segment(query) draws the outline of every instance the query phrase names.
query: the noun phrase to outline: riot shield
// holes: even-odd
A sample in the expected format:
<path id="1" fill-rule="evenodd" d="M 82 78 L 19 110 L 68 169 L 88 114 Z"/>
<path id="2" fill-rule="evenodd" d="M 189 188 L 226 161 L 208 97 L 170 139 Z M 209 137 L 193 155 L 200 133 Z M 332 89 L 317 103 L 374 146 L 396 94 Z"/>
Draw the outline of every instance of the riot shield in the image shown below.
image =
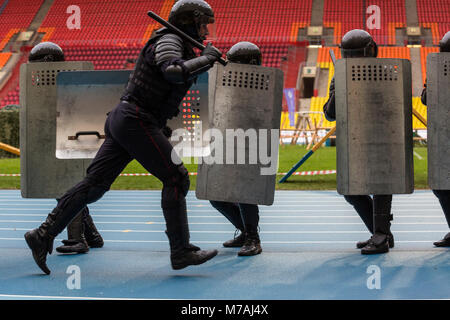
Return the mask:
<path id="1" fill-rule="evenodd" d="M 337 191 L 344 195 L 399 194 L 413 193 L 413 163 L 411 66 L 408 60 L 398 59 L 352 58 L 338 60 L 336 66 L 336 114 L 337 128 L 336 132 L 337 162 Z"/>
<path id="2" fill-rule="evenodd" d="M 64 159 L 94 158 L 105 138 L 104 127 L 107 114 L 120 102 L 120 98 L 124 91 L 131 72 L 130 70 L 115 70 L 113 71 L 89 71 L 61 73 L 58 77 L 58 88 L 57 107 L 58 111 L 57 126 L 57 145 L 56 154 L 57 158 Z M 201 120 L 208 117 L 207 98 L 207 73 L 200 76 L 184 98 L 180 106 L 180 114 L 176 117 L 169 120 L 167 124 L 173 130 L 183 128 L 185 135 L 184 139 L 197 139 L 209 127 L 198 125 Z M 174 139 L 171 144 L 176 144 L 179 140 Z"/>
<path id="3" fill-rule="evenodd" d="M 21 185 L 22 198 L 55 198 L 61 195 L 84 177 L 86 169 L 91 160 L 60 160 L 55 157 L 56 141 L 56 123 L 57 113 L 56 109 L 57 91 L 56 79 L 58 74 L 64 71 L 87 70 L 93 70 L 93 64 L 89 62 L 38 62 L 22 64 L 20 71 L 20 102 L 21 106 L 20 115 Z"/>
<path id="4" fill-rule="evenodd" d="M 440 190 L 450 190 L 450 89 L 450 53 L 446 52 L 440 53 L 432 53 L 427 56 L 427 120 L 428 166 L 428 182 L 431 189 Z"/>
<path id="5" fill-rule="evenodd" d="M 250 65 L 230 63 L 226 66 L 216 64 L 209 74 L 209 99 L 210 155 L 199 160 L 196 190 L 196 198 L 209 200 L 266 205 L 271 205 L 274 200 L 275 182 L 277 169 L 279 132 L 281 112 L 283 81 L 283 73 L 279 69 Z"/>

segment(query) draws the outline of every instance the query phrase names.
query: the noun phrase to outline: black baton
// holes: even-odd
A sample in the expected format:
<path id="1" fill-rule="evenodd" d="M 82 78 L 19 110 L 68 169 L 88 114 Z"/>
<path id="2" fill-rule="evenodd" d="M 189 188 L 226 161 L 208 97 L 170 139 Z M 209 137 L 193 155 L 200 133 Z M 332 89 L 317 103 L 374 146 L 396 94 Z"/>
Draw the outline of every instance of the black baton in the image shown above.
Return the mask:
<path id="1" fill-rule="evenodd" d="M 151 11 L 148 11 L 147 15 L 162 25 L 166 27 L 182 38 L 189 41 L 190 42 L 196 47 L 201 50 L 205 50 L 205 46 L 201 43 L 197 41 L 170 23 L 159 16 L 155 13 Z M 218 62 L 225 66 L 227 65 L 227 60 L 226 62 L 223 58 L 219 58 Z"/>

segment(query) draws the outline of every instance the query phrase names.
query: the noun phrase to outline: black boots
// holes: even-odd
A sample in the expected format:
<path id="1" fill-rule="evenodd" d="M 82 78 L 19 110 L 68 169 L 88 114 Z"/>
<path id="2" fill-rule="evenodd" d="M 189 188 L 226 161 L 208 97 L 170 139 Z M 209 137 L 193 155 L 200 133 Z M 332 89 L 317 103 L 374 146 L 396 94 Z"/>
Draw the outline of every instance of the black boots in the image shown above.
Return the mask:
<path id="1" fill-rule="evenodd" d="M 64 245 L 57 248 L 56 247 L 56 251 L 60 253 L 85 253 L 89 251 L 89 247 L 94 248 L 101 248 L 104 244 L 103 240 L 94 223 L 87 207 L 85 207 L 74 219 L 67 227 L 68 236 L 68 240 L 64 240 L 62 241 Z"/>
<path id="2" fill-rule="evenodd" d="M 259 235 L 257 230 L 255 229 L 251 229 L 247 227 L 247 230 L 245 236 L 245 241 L 241 249 L 238 253 L 238 256 L 251 256 L 256 255 L 261 253 L 262 251 Z"/>
<path id="3" fill-rule="evenodd" d="M 367 245 L 368 245 L 371 239 L 371 238 L 365 241 L 361 241 L 357 242 L 356 246 L 358 249 L 362 249 L 363 248 Z M 394 242 L 394 237 L 392 233 L 389 233 L 388 237 L 389 247 L 389 248 L 393 248 L 395 243 Z"/>
<path id="4" fill-rule="evenodd" d="M 390 214 L 374 214 L 374 232 L 373 236 L 369 239 L 368 244 L 361 249 L 361 253 L 366 255 L 371 254 L 375 254 L 384 253 L 388 252 L 390 247 L 394 245 L 394 241 L 390 228 L 391 223 L 390 222 L 394 217 Z"/>
<path id="5" fill-rule="evenodd" d="M 166 222 L 167 229 L 166 233 L 169 239 L 171 253 L 170 257 L 173 270 L 179 270 L 191 265 L 199 265 L 213 258 L 219 252 L 216 250 L 203 250 L 189 243 L 189 231 L 187 218 L 186 205 L 185 199 L 163 206 L 163 211 Z"/>
<path id="6" fill-rule="evenodd" d="M 450 247 L 450 233 L 448 233 L 443 239 L 433 243 L 437 247 Z"/>
<path id="7" fill-rule="evenodd" d="M 260 254 L 262 251 L 261 244 L 259 236 L 257 229 L 251 226 L 247 226 L 246 229 L 247 231 L 242 232 L 236 237 L 223 243 L 223 247 L 241 247 L 241 249 L 238 253 L 239 256 L 250 256 Z"/>
<path id="8" fill-rule="evenodd" d="M 68 240 L 62 240 L 64 245 L 56 248 L 56 251 L 60 253 L 87 253 L 89 250 L 88 244 L 86 241 L 84 234 L 85 230 L 83 222 L 83 211 L 77 215 L 74 219 L 67 227 Z"/>
<path id="9" fill-rule="evenodd" d="M 47 253 L 51 255 L 53 248 L 53 243 L 54 239 L 57 234 L 50 231 L 53 229 L 55 224 L 55 213 L 51 212 L 53 213 L 49 214 L 45 222 L 38 228 L 27 232 L 24 236 L 27 243 L 32 252 L 33 257 L 36 263 L 43 272 L 49 275 L 51 271 L 49 269 L 46 264 Z"/>
<path id="10" fill-rule="evenodd" d="M 223 246 L 226 247 L 242 247 L 244 244 L 246 239 L 246 235 L 245 232 L 241 231 L 240 232 L 240 233 L 236 238 L 236 234 L 239 230 L 236 230 L 236 232 L 234 238 L 223 243 Z"/>
<path id="11" fill-rule="evenodd" d="M 88 211 L 84 213 L 83 225 L 84 223 L 84 235 L 88 244 L 90 248 L 99 248 L 103 247 L 104 243 L 102 236 L 101 236 L 96 227 L 91 216 Z"/>

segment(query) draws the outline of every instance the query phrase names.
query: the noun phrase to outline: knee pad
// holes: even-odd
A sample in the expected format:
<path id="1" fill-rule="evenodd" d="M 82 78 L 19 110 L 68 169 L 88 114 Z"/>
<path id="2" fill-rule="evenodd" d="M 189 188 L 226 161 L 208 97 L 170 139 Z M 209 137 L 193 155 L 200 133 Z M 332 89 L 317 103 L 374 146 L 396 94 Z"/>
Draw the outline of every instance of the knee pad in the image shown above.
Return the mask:
<path id="1" fill-rule="evenodd" d="M 105 194 L 107 190 L 101 187 L 95 186 L 91 186 L 88 190 L 86 197 L 87 204 L 89 204 L 97 201 Z M 89 211 L 87 211 L 87 214 L 89 214 Z"/>
<path id="2" fill-rule="evenodd" d="M 190 181 L 188 172 L 186 168 L 182 165 L 178 166 L 175 174 L 163 182 L 162 199 L 162 203 L 163 207 L 168 204 L 174 202 L 183 201 L 188 193 L 190 185 Z"/>
<path id="3" fill-rule="evenodd" d="M 64 194 L 61 198 L 57 199 L 58 203 L 58 208 L 64 208 L 70 203 L 84 205 L 80 209 L 87 209 L 85 206 L 98 200 L 102 197 L 107 190 L 103 187 L 93 184 L 86 179 L 85 179 L 74 187 Z"/>

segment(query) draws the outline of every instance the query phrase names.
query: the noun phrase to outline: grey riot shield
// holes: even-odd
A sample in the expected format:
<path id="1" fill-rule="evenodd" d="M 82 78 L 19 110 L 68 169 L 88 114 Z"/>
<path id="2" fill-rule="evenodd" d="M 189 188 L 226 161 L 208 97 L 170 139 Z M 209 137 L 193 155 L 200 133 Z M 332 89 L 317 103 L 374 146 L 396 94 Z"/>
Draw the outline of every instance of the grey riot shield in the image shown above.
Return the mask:
<path id="1" fill-rule="evenodd" d="M 399 59 L 353 58 L 338 60 L 336 64 L 336 113 L 337 129 L 336 133 L 337 159 L 337 189 L 340 194 L 349 195 L 393 194 L 407 194 L 413 192 L 412 108 L 411 65 L 409 60 Z"/>
<path id="2" fill-rule="evenodd" d="M 58 75 L 57 82 L 58 87 L 57 104 L 57 124 L 56 147 L 56 157 L 60 159 L 69 159 L 94 158 L 105 138 L 104 127 L 107 113 L 113 109 L 119 102 L 129 78 L 130 71 L 124 70 L 118 71 L 89 71 L 63 72 Z"/>
<path id="3" fill-rule="evenodd" d="M 56 108 L 57 92 L 56 79 L 58 74 L 63 71 L 92 70 L 94 65 L 90 62 L 39 62 L 22 64 L 20 71 L 20 139 L 21 161 L 21 193 L 24 198 L 55 198 L 61 195 L 84 177 L 86 169 L 91 160 L 59 160 L 55 157 L 56 131 Z"/>
<path id="4" fill-rule="evenodd" d="M 201 199 L 242 203 L 270 205 L 274 202 L 275 183 L 277 167 L 280 123 L 283 82 L 283 72 L 278 69 L 249 65 L 230 63 L 225 67 L 218 64 L 210 70 L 209 81 L 209 107 L 211 154 L 201 159 L 198 168 L 196 191 L 197 198 Z"/>
<path id="5" fill-rule="evenodd" d="M 428 126 L 427 130 L 428 150 L 428 182 L 431 189 L 440 190 L 450 190 L 450 89 L 450 53 L 446 52 L 444 53 L 433 53 L 428 55 L 427 60 L 427 122 Z"/>
<path id="6" fill-rule="evenodd" d="M 94 158 L 105 138 L 104 127 L 107 113 L 116 107 L 124 90 L 130 75 L 130 70 L 116 70 L 114 71 L 95 71 L 65 72 L 60 74 L 57 79 L 58 89 L 57 107 L 58 111 L 57 126 L 57 145 L 56 154 L 57 158 L 64 159 Z M 207 100 L 207 74 L 199 77 L 196 83 L 188 92 L 180 106 L 180 115 L 168 121 L 167 125 L 173 130 L 183 128 L 183 140 L 196 139 L 204 133 L 198 130 L 206 130 L 207 126 L 199 126 L 200 119 L 208 117 Z M 173 145 L 182 139 L 174 137 Z"/>

